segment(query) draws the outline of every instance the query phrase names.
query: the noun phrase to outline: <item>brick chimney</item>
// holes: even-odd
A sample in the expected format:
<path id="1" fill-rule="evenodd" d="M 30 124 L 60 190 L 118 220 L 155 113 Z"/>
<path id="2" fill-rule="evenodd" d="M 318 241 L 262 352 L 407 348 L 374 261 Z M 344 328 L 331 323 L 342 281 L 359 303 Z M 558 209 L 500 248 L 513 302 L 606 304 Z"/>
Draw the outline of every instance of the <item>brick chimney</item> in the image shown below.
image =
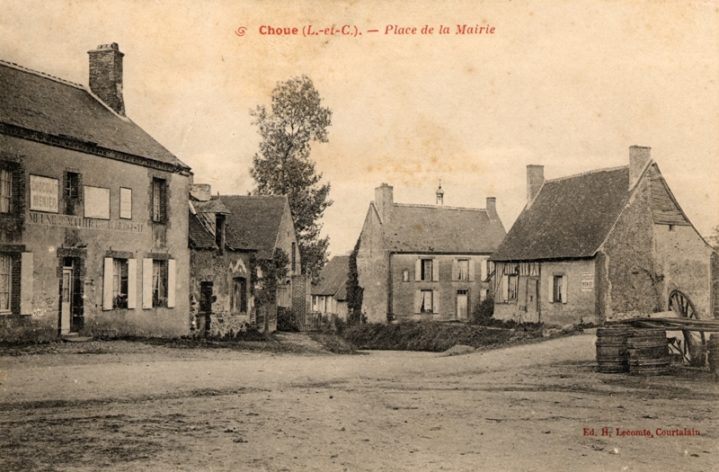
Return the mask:
<path id="1" fill-rule="evenodd" d="M 382 223 L 390 222 L 393 204 L 393 187 L 383 182 L 380 186 L 375 189 L 375 198 L 374 203 L 377 210 L 379 212 Z"/>
<path id="2" fill-rule="evenodd" d="M 527 206 L 531 205 L 532 202 L 539 192 L 544 182 L 544 165 L 533 165 L 531 164 L 526 166 L 527 178 Z"/>
<path id="3" fill-rule="evenodd" d="M 124 54 L 120 51 L 117 43 L 99 45 L 95 50 L 88 51 L 89 57 L 89 84 L 90 90 L 108 106 L 121 115 L 125 115 L 122 86 L 123 80 L 123 58 Z"/>
<path id="4" fill-rule="evenodd" d="M 633 188 L 647 164 L 651 159 L 651 147 L 633 145 L 629 147 L 629 189 Z"/>
<path id="5" fill-rule="evenodd" d="M 497 219 L 498 215 L 496 209 L 496 197 L 487 197 L 486 200 L 486 210 L 488 215 L 490 219 Z"/>

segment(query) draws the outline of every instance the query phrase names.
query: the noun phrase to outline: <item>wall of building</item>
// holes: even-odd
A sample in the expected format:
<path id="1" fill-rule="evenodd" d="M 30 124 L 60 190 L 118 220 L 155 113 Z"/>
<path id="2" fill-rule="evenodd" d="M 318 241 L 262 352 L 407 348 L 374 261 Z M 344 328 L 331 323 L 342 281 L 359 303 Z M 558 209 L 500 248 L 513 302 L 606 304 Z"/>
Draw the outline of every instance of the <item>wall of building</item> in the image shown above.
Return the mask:
<path id="1" fill-rule="evenodd" d="M 651 191 L 648 179 L 642 179 L 608 236 L 601 250 L 606 256 L 606 267 L 608 282 L 608 304 L 606 311 L 607 319 L 626 316 L 631 313 L 649 313 L 657 311 L 661 308 L 660 303 L 661 288 L 658 281 L 654 258 L 653 243 L 654 238 L 652 214 L 650 206 Z"/>
<path id="2" fill-rule="evenodd" d="M 374 209 L 370 205 L 360 237 L 360 244 L 357 257 L 357 265 L 359 286 L 363 288 L 363 299 L 362 310 L 366 314 L 368 322 L 376 322 L 383 323 L 387 322 L 388 302 L 388 273 L 389 257 L 383 246 L 381 225 Z"/>
<path id="3" fill-rule="evenodd" d="M 539 321 L 549 325 L 564 325 L 585 322 L 595 322 L 595 259 L 582 259 L 583 260 L 547 261 L 539 263 L 539 285 L 538 289 Z M 523 301 L 527 299 L 526 293 L 528 276 L 518 275 L 518 295 L 516 300 L 503 301 L 500 296 L 495 297 L 494 317 L 503 320 L 514 320 L 519 322 L 530 321 Z M 566 275 L 566 303 L 558 303 L 552 302 L 552 287 L 554 275 Z M 501 283 L 496 293 L 502 294 Z"/>
<path id="4" fill-rule="evenodd" d="M 283 250 L 289 259 L 288 272 L 288 276 L 301 275 L 301 256 L 297 242 L 295 230 L 290 211 L 288 205 L 286 212 L 283 214 L 278 231 L 277 241 L 275 247 Z M 292 272 L 292 252 L 293 242 L 295 245 L 295 270 Z M 286 306 L 289 307 L 291 303 L 287 302 Z"/>
<path id="5" fill-rule="evenodd" d="M 222 253 L 216 250 L 192 250 L 190 256 L 191 278 L 190 297 L 192 301 L 191 312 L 196 321 L 196 332 L 213 337 L 222 337 L 238 333 L 254 325 L 255 319 L 251 277 L 252 269 L 250 252 L 226 251 Z M 201 288 L 202 282 L 213 282 L 213 295 L 217 298 L 212 304 L 212 312 L 210 318 L 210 330 L 206 330 L 206 316 L 200 312 Z M 246 281 L 247 310 L 241 312 L 232 310 L 232 301 L 235 277 L 243 277 Z"/>
<path id="6" fill-rule="evenodd" d="M 485 298 L 490 286 L 489 282 L 481 280 L 482 271 L 481 266 L 483 260 L 487 260 L 489 256 L 452 254 L 448 255 L 425 254 L 392 254 L 391 259 L 392 309 L 397 321 L 418 320 L 457 320 L 457 290 L 464 290 L 468 292 L 467 320 L 471 319 L 472 313 L 480 301 L 483 293 Z M 423 289 L 434 290 L 439 297 L 439 306 L 436 313 L 416 313 L 415 304 L 416 291 Z M 415 273 L 417 260 L 421 258 L 433 258 L 433 264 L 439 264 L 438 281 L 416 281 Z M 469 259 L 470 265 L 474 265 L 474 269 L 470 269 L 470 280 L 465 281 L 453 280 L 453 262 L 458 259 Z M 409 281 L 404 281 L 403 274 L 406 270 Z"/>
<path id="7" fill-rule="evenodd" d="M 654 225 L 654 237 L 656 260 L 656 272 L 661 277 L 660 288 L 660 310 L 668 310 L 668 299 L 673 290 L 678 289 L 688 296 L 694 305 L 701 319 L 710 319 L 714 318 L 712 303 L 712 276 L 716 277 L 716 273 L 712 275 L 711 264 L 711 258 L 713 251 L 696 232 L 692 226 L 682 226 Z"/>
<path id="8" fill-rule="evenodd" d="M 99 335 L 178 336 L 189 332 L 189 266 L 187 197 L 189 186 L 189 176 L 167 172 L 6 136 L 0 136 L 0 159 L 16 159 L 22 162 L 26 179 L 25 192 L 24 228 L 21 237 L 9 240 L 5 234 L 3 244 L 20 243 L 33 255 L 33 277 L 31 303 L 30 322 L 36 328 L 57 333 L 59 325 L 59 297 L 62 257 L 74 254 L 83 260 L 80 282 L 82 287 L 84 303 L 84 333 Z M 110 253 L 137 260 L 138 273 L 136 279 L 137 304 L 135 309 L 103 310 L 103 261 Z M 80 172 L 83 185 L 110 188 L 110 220 L 65 216 L 62 194 L 64 171 Z M 151 257 L 175 260 L 175 308 L 142 309 L 142 259 Z M 58 213 L 30 211 L 30 174 L 58 179 Z M 168 222 L 164 225 L 152 224 L 150 213 L 150 182 L 154 175 L 168 181 Z M 120 186 L 132 189 L 132 219 L 119 219 Z"/>

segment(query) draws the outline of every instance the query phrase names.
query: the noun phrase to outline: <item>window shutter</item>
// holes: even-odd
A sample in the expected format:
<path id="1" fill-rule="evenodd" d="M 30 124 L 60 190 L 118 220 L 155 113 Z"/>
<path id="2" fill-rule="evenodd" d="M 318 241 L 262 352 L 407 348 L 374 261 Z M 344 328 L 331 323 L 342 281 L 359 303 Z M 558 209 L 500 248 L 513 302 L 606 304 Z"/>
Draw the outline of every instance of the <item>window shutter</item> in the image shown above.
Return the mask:
<path id="1" fill-rule="evenodd" d="M 453 259 L 452 264 L 452 281 L 457 281 L 459 277 L 458 276 L 458 261 L 457 259 Z"/>
<path id="2" fill-rule="evenodd" d="M 128 282 L 127 305 L 127 309 L 136 309 L 136 300 L 137 296 L 136 292 L 137 286 L 137 259 L 128 259 L 127 263 L 128 265 Z"/>
<path id="3" fill-rule="evenodd" d="M 33 298 L 33 274 L 34 268 L 33 253 L 29 252 L 23 252 L 21 255 L 21 288 L 20 293 L 21 297 L 20 302 L 20 313 L 26 315 L 31 315 L 33 311 L 33 306 L 32 302 Z"/>
<path id="4" fill-rule="evenodd" d="M 422 294 L 420 290 L 415 290 L 414 297 L 414 313 L 420 313 L 421 307 Z"/>
<path id="5" fill-rule="evenodd" d="M 432 262 L 432 280 L 435 281 L 439 281 L 439 260 L 437 259 L 433 259 Z"/>
<path id="6" fill-rule="evenodd" d="M 421 279 L 421 266 L 422 262 L 421 259 L 417 259 L 415 263 L 415 281 L 420 281 Z"/>
<path id="7" fill-rule="evenodd" d="M 142 288 L 143 296 L 142 305 L 144 309 L 152 308 L 152 301 L 153 289 L 152 285 L 153 271 L 153 260 L 151 259 L 143 258 L 142 277 Z"/>
<path id="8" fill-rule="evenodd" d="M 432 299 L 433 303 L 433 313 L 438 314 L 440 309 L 440 301 L 439 290 L 435 289 L 433 291 L 433 295 Z"/>
<path id="9" fill-rule="evenodd" d="M 562 278 L 561 295 L 562 299 L 562 303 L 567 303 L 567 275 L 563 275 Z"/>
<path id="10" fill-rule="evenodd" d="M 548 279 L 548 301 L 551 303 L 555 302 L 554 301 L 554 278 L 551 274 L 547 277 Z"/>
<path id="11" fill-rule="evenodd" d="M 487 278 L 488 266 L 488 262 L 487 258 L 481 258 L 480 261 L 480 273 L 481 281 L 485 281 Z"/>
<path id="12" fill-rule="evenodd" d="M 505 274 L 502 278 L 502 299 L 505 303 L 506 302 L 508 301 L 509 291 L 509 283 L 508 285 L 509 276 Z"/>
<path id="13" fill-rule="evenodd" d="M 103 288 L 103 310 L 111 310 L 113 306 L 113 258 L 104 258 Z"/>
<path id="14" fill-rule="evenodd" d="M 469 281 L 474 281 L 475 279 L 475 264 L 476 262 L 474 258 L 470 258 L 468 261 L 468 273 Z"/>
<path id="15" fill-rule="evenodd" d="M 176 260 L 170 258 L 168 261 L 168 295 L 167 304 L 168 308 L 175 308 L 176 290 Z"/>

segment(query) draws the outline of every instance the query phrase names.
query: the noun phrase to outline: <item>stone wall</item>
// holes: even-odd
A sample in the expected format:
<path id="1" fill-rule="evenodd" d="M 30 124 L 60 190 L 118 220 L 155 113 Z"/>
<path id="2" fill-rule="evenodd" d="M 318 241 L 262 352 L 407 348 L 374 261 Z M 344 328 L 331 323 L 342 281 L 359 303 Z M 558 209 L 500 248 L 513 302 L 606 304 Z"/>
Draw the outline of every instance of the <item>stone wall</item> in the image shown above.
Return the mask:
<path id="1" fill-rule="evenodd" d="M 357 257 L 358 280 L 359 286 L 363 288 L 363 301 L 362 310 L 366 315 L 369 322 L 387 323 L 388 305 L 388 266 L 389 262 L 388 253 L 384 250 L 379 220 L 374 209 L 370 206 L 360 237 L 360 245 Z"/>
<path id="2" fill-rule="evenodd" d="M 189 312 L 189 266 L 187 197 L 190 176 L 153 170 L 152 174 L 161 176 L 168 181 L 168 226 L 172 228 L 161 240 L 156 239 L 149 212 L 149 170 L 145 167 L 16 138 L 0 135 L 0 147 L 3 151 L 3 159 L 9 156 L 22 162 L 26 179 L 24 200 L 29 203 L 30 195 L 29 174 L 58 179 L 58 213 L 33 212 L 27 204 L 21 238 L 12 241 L 2 240 L 0 244 L 21 243 L 33 257 L 32 295 L 30 299 L 31 310 L 22 314 L 31 315 L 31 324 L 18 324 L 17 329 L 30 326 L 43 332 L 52 331 L 58 332 L 60 307 L 59 298 L 62 273 L 62 250 L 80 250 L 83 269 L 77 281 L 81 286 L 84 326 L 81 333 L 93 335 L 179 336 L 188 334 L 190 325 Z M 119 253 L 138 261 L 136 308 L 103 310 L 103 260 L 111 253 Z M 66 171 L 79 172 L 82 177 L 82 184 L 110 189 L 110 220 L 65 216 L 62 188 Z M 175 285 L 176 300 L 174 308 L 160 307 L 142 309 L 142 259 L 157 254 L 176 262 Z M 120 186 L 132 189 L 132 219 L 119 219 Z M 5 326 L 13 323 L 6 320 Z"/>

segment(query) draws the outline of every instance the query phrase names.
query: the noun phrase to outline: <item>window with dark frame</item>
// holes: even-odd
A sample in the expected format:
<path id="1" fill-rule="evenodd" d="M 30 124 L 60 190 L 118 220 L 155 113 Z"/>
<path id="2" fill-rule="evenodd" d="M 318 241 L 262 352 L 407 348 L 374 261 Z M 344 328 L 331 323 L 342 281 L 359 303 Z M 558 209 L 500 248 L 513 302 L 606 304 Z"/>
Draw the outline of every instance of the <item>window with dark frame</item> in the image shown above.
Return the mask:
<path id="1" fill-rule="evenodd" d="M 11 313 L 12 309 L 12 273 L 13 257 L 8 254 L 0 254 L 0 313 L 7 314 Z"/>
<path id="2" fill-rule="evenodd" d="M 233 312 L 247 312 L 247 279 L 244 277 L 235 277 L 233 280 L 233 298 L 232 302 Z"/>
<path id="3" fill-rule="evenodd" d="M 296 270 L 296 243 L 292 241 L 291 248 L 291 271 L 294 273 Z"/>
<path id="4" fill-rule="evenodd" d="M 153 307 L 167 307 L 168 289 L 168 265 L 166 260 L 153 260 L 152 289 L 152 293 Z"/>
<path id="5" fill-rule="evenodd" d="M 7 169 L 0 169 L 0 213 L 11 213 L 13 209 L 12 172 Z"/>
<path id="6" fill-rule="evenodd" d="M 433 273 L 433 259 L 421 259 L 421 281 L 431 281 Z"/>
<path id="7" fill-rule="evenodd" d="M 65 214 L 77 216 L 79 213 L 79 206 L 81 198 L 80 189 L 80 174 L 76 172 L 69 172 L 65 172 L 64 198 L 65 208 Z"/>
<path id="8" fill-rule="evenodd" d="M 433 313 L 433 290 L 421 290 L 420 293 L 421 293 L 420 308 L 420 313 Z"/>
<path id="9" fill-rule="evenodd" d="M 553 275 L 553 297 L 552 301 L 555 303 L 563 303 L 564 301 L 562 297 L 563 289 L 564 275 Z"/>
<path id="10" fill-rule="evenodd" d="M 113 309 L 120 309 L 128 307 L 128 286 L 129 288 L 128 279 L 128 263 L 127 259 L 117 259 L 113 259 Z"/>
<path id="11" fill-rule="evenodd" d="M 469 259 L 459 259 L 457 262 L 457 280 L 462 281 L 469 281 Z"/>
<path id="12" fill-rule="evenodd" d="M 152 221 L 156 223 L 165 223 L 167 219 L 167 183 L 165 179 L 154 177 L 152 183 Z"/>

